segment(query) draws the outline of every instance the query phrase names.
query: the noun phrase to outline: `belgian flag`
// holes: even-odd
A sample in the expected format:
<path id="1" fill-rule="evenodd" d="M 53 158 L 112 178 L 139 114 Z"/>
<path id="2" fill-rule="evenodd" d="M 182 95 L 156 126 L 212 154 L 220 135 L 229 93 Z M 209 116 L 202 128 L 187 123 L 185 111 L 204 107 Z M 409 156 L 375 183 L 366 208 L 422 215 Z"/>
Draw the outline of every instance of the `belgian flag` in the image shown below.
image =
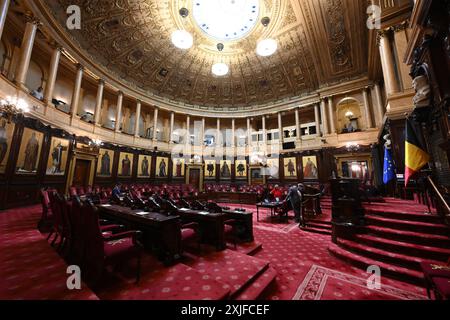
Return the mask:
<path id="1" fill-rule="evenodd" d="M 430 156 L 425 150 L 425 149 L 421 144 L 417 137 L 417 135 L 409 119 L 406 119 L 406 128 L 405 151 L 405 186 L 407 186 L 412 176 L 422 169 L 430 160 Z"/>

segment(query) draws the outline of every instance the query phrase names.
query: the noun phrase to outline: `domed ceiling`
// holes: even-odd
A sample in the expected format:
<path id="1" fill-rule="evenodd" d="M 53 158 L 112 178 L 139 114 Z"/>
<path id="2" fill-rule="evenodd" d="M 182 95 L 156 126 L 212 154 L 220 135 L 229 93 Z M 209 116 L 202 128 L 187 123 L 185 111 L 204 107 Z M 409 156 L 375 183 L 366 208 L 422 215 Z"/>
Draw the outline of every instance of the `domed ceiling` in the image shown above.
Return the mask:
<path id="1" fill-rule="evenodd" d="M 82 10 L 82 30 L 66 31 L 93 60 L 127 83 L 146 92 L 188 104 L 215 107 L 255 106 L 304 95 L 325 86 L 367 74 L 367 54 L 366 1 L 362 0 L 150 0 L 44 0 L 47 5 L 62 26 L 66 26 L 66 8 L 71 5 L 79 5 Z M 176 30 L 186 30 L 194 36 L 194 45 L 188 50 L 177 49 L 171 42 L 171 34 Z M 256 54 L 257 42 L 269 38 L 275 39 L 278 43 L 278 51 L 273 55 L 265 58 Z M 225 63 L 230 67 L 227 76 L 216 77 L 211 70 L 214 63 Z M 178 12 L 183 6 L 189 10 L 189 16 L 183 19 Z M 270 24 L 266 27 L 260 22 L 263 17 L 270 17 Z M 214 10 L 213 1 L 222 5 L 222 10 Z M 224 51 L 218 52 L 217 43 L 224 43 Z"/>

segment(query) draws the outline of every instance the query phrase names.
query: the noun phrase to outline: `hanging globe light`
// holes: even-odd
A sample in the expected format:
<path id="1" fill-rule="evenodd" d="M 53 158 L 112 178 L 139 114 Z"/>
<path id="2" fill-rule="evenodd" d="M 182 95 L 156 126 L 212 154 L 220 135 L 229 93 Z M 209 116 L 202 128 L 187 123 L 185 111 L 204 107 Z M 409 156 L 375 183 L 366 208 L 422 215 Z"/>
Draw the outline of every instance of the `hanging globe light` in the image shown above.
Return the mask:
<path id="1" fill-rule="evenodd" d="M 192 35 L 188 32 L 184 30 L 177 30 L 172 33 L 171 38 L 173 44 L 178 48 L 184 50 L 190 49 L 193 45 L 193 39 Z"/>
<path id="2" fill-rule="evenodd" d="M 272 55 L 276 52 L 278 48 L 278 44 L 276 40 L 272 39 L 267 39 L 260 41 L 257 46 L 257 50 L 256 51 L 258 55 L 265 57 L 267 57 Z"/>
<path id="3" fill-rule="evenodd" d="M 223 76 L 227 75 L 229 71 L 229 66 L 224 63 L 217 63 L 212 66 L 212 73 L 217 76 Z"/>

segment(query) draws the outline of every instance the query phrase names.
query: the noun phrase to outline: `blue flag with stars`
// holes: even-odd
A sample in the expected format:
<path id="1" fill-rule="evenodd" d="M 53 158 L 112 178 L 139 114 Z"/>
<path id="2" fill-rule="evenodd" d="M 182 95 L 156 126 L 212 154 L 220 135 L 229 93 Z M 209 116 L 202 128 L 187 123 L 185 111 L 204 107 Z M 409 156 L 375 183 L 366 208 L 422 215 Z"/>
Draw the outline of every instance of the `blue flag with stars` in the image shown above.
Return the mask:
<path id="1" fill-rule="evenodd" d="M 393 159 L 392 154 L 390 149 L 386 148 L 385 149 L 384 159 L 383 174 L 383 180 L 384 184 L 388 184 L 388 183 L 396 178 L 396 170 Z"/>

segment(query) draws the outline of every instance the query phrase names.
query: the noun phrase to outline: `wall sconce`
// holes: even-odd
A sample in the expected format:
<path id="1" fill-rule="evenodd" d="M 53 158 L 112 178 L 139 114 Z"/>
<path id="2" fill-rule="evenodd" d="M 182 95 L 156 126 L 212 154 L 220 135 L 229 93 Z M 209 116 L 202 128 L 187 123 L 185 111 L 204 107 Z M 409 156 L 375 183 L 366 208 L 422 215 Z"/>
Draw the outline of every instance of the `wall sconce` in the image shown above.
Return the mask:
<path id="1" fill-rule="evenodd" d="M 8 120 L 8 122 L 12 122 L 11 121 L 15 115 L 26 113 L 30 111 L 30 109 L 26 101 L 22 99 L 19 99 L 15 97 L 13 97 L 9 96 L 5 99 L 0 100 L 0 115 Z"/>

